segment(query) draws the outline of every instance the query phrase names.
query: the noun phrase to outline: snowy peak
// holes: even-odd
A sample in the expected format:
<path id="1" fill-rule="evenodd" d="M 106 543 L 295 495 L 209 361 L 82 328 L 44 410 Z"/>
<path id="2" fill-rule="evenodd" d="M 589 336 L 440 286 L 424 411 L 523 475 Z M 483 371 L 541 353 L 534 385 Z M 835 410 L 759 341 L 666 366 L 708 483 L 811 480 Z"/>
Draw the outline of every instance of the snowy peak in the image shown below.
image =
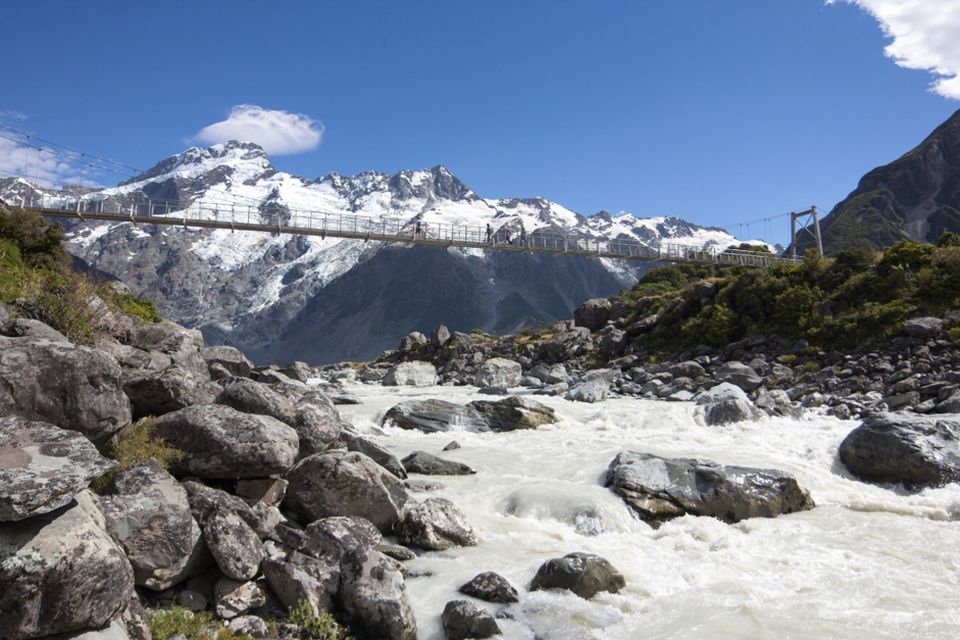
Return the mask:
<path id="1" fill-rule="evenodd" d="M 401 171 L 390 178 L 389 187 L 392 193 L 400 199 L 406 199 L 415 198 L 427 200 L 445 200 L 456 201 L 477 199 L 476 195 L 459 179 L 440 164 L 428 170 Z"/>
<path id="2" fill-rule="evenodd" d="M 264 150 L 257 143 L 230 141 L 205 148 L 192 147 L 178 154 L 169 157 L 159 162 L 152 168 L 124 182 L 119 186 L 158 181 L 174 177 L 195 178 L 217 170 L 221 173 L 235 173 L 239 167 L 245 169 L 242 173 L 256 175 L 274 171 Z"/>

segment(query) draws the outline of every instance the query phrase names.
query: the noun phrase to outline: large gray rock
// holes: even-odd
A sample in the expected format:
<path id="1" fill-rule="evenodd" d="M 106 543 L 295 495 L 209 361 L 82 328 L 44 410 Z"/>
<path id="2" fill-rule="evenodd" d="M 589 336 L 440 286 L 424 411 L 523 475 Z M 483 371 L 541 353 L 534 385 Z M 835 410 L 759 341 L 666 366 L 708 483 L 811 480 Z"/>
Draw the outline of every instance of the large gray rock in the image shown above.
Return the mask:
<path id="1" fill-rule="evenodd" d="M 468 431 L 472 432 L 503 431 L 532 428 L 557 421 L 553 409 L 531 399 L 515 396 L 496 401 L 476 401 L 464 405 L 438 400 L 409 401 L 394 406 L 385 414 L 384 423 L 391 421 L 398 427 L 429 432 Z"/>
<path id="2" fill-rule="evenodd" d="M 574 311 L 574 320 L 577 327 L 584 327 L 592 331 L 596 331 L 602 328 L 610 318 L 610 314 L 612 307 L 611 301 L 605 298 L 594 298 L 586 301 Z"/>
<path id="3" fill-rule="evenodd" d="M 216 402 L 247 413 L 270 416 L 295 429 L 298 434 L 301 458 L 324 451 L 341 433 L 342 423 L 339 413 L 329 398 L 319 391 L 290 385 L 279 385 L 275 387 L 249 379 L 237 377 L 225 381 L 223 389 L 217 397 Z"/>
<path id="4" fill-rule="evenodd" d="M 565 395 L 565 399 L 578 402 L 593 403 L 605 401 L 610 388 L 610 383 L 602 379 L 594 379 L 579 383 L 572 387 Z"/>
<path id="5" fill-rule="evenodd" d="M 793 477 L 781 471 L 755 468 L 720 465 L 714 462 L 689 459 L 667 459 L 644 453 L 621 452 L 612 461 L 607 471 L 606 485 L 623 498 L 642 518 L 653 526 L 658 526 L 664 521 L 686 514 L 715 517 L 730 524 L 751 517 L 774 517 L 778 515 L 812 508 L 814 504 L 808 493 L 801 488 Z"/>
<path id="6" fill-rule="evenodd" d="M 734 423 L 752 419 L 758 414 L 753 404 L 741 387 L 725 382 L 699 394 L 696 398 L 698 409 L 707 425 L 720 425 Z"/>
<path id="7" fill-rule="evenodd" d="M 123 552 L 105 530 L 103 517 L 94 505 L 89 491 L 76 495 L 76 503 L 60 510 L 0 526 L 0 613 L 0 639 L 20 640 L 107 626 L 135 596 L 133 572 Z"/>
<path id="8" fill-rule="evenodd" d="M 207 375 L 202 376 L 177 366 L 171 366 L 160 371 L 146 370 L 126 376 L 123 388 L 131 403 L 132 412 L 135 419 L 143 417 L 160 415 L 178 410 L 189 406 L 212 403 L 220 389 Z"/>
<path id="9" fill-rule="evenodd" d="M 388 371 L 382 382 L 383 386 L 431 386 L 436 384 L 437 380 L 436 368 L 431 363 L 419 361 L 412 361 L 398 364 Z"/>
<path id="10" fill-rule="evenodd" d="M 238 516 L 262 539 L 268 537 L 272 532 L 272 528 L 264 528 L 263 515 L 240 498 L 222 490 L 207 486 L 197 481 L 186 481 L 181 483 L 186 491 L 192 515 L 197 522 L 203 527 L 206 520 L 218 511 L 228 511 Z"/>
<path id="11" fill-rule="evenodd" d="M 319 554 L 328 555 L 339 557 L 346 553 L 363 551 L 379 545 L 382 540 L 382 535 L 373 523 L 364 518 L 356 516 L 333 516 L 314 521 L 308 525 L 305 531 L 315 552 Z"/>
<path id="12" fill-rule="evenodd" d="M 720 366 L 715 376 L 719 381 L 733 384 L 745 391 L 749 392 L 758 387 L 763 383 L 762 378 L 750 367 L 738 361 L 729 361 Z"/>
<path id="13" fill-rule="evenodd" d="M 112 357 L 96 349 L 59 342 L 21 338 L 0 337 L 0 415 L 19 415 L 29 419 L 49 422 L 63 428 L 77 431 L 93 440 L 104 438 L 131 422 L 130 402 L 122 390 L 120 366 Z"/>
<path id="14" fill-rule="evenodd" d="M 216 509 L 203 522 L 203 535 L 209 549 L 222 573 L 229 578 L 240 581 L 250 580 L 257 575 L 263 556 L 263 547 L 256 533 L 240 516 L 228 509 Z"/>
<path id="15" fill-rule="evenodd" d="M 478 369 L 473 383 L 479 387 L 489 387 L 510 388 L 519 386 L 522 376 L 522 367 L 518 362 L 503 358 L 490 358 Z"/>
<path id="16" fill-rule="evenodd" d="M 389 532 L 400 518 L 400 512 L 408 498 L 406 490 L 401 481 L 364 454 L 357 452 L 332 451 L 327 453 L 310 456 L 300 461 L 287 476 L 289 483 L 285 506 L 311 520 L 338 515 L 352 515 L 366 518 L 384 532 Z"/>
<path id="17" fill-rule="evenodd" d="M 272 591 L 286 607 L 295 607 L 303 601 L 307 602 L 315 614 L 332 611 L 340 580 L 340 560 L 327 557 L 316 558 L 294 551 L 290 551 L 278 558 L 266 558 L 262 564 L 262 571 Z"/>
<path id="18" fill-rule="evenodd" d="M 167 356 L 172 363 L 190 371 L 199 376 L 208 375 L 208 367 L 201 353 L 204 346 L 202 335 L 199 331 L 187 329 L 170 322 L 165 321 L 160 323 L 147 323 L 135 325 L 130 334 L 128 342 L 130 346 L 145 351 L 157 351 Z"/>
<path id="19" fill-rule="evenodd" d="M 396 562 L 373 549 L 368 549 L 362 552 L 349 554 L 341 561 L 341 584 L 338 598 L 340 606 L 351 617 L 351 627 L 359 630 L 368 637 L 380 640 L 417 640 L 417 625 L 407 593 L 402 572 Z"/>
<path id="20" fill-rule="evenodd" d="M 516 589 L 502 576 L 492 571 L 479 574 L 459 588 L 460 592 L 473 597 L 490 602 L 499 603 L 513 603 L 519 601 L 519 595 Z"/>
<path id="21" fill-rule="evenodd" d="M 601 591 L 616 593 L 625 586 L 625 580 L 622 574 L 611 565 L 609 561 L 597 555 L 577 552 L 569 554 L 561 558 L 554 558 L 544 563 L 538 570 L 531 584 L 531 590 L 550 589 L 563 589 L 568 590 L 585 599 L 589 599 Z"/>
<path id="22" fill-rule="evenodd" d="M 11 337 L 41 339 L 57 342 L 69 343 L 70 341 L 63 334 L 44 323 L 38 320 L 23 318 L 15 318 L 5 321 L 0 321 L 0 335 Z"/>
<path id="23" fill-rule="evenodd" d="M 895 482 L 902 482 L 914 487 L 933 486 L 960 481 L 960 420 L 955 416 L 916 416 L 886 413 L 869 416 L 843 440 L 839 448 L 840 460 L 855 475 L 865 480 Z"/>
<path id="24" fill-rule="evenodd" d="M 229 346 L 212 346 L 201 349 L 201 356 L 209 367 L 215 364 L 219 365 L 234 376 L 248 377 L 253 369 L 253 365 L 240 350 Z"/>
<path id="25" fill-rule="evenodd" d="M 243 478 L 285 473 L 294 465 L 299 447 L 299 437 L 294 429 L 269 416 L 245 414 L 223 405 L 205 405 L 185 408 L 159 417 L 152 433 L 186 454 L 174 467 L 177 471 L 203 478 Z"/>
<path id="26" fill-rule="evenodd" d="M 433 497 L 407 508 L 396 528 L 397 539 L 403 544 L 429 550 L 442 550 L 457 546 L 475 546 L 478 541 L 475 531 L 466 521 L 465 516 L 453 502 L 445 498 Z"/>
<path id="27" fill-rule="evenodd" d="M 442 613 L 441 620 L 445 637 L 449 640 L 465 640 L 473 638 L 480 639 L 499 635 L 501 632 L 493 616 L 489 611 L 466 600 L 453 600 L 446 604 Z"/>
<path id="28" fill-rule="evenodd" d="M 107 472 L 116 463 L 101 456 L 91 442 L 76 432 L 62 429 L 48 423 L 28 420 L 17 416 L 0 417 L 0 521 L 14 521 L 51 511 L 69 503 L 75 494 L 85 489 L 91 481 Z"/>
<path id="29" fill-rule="evenodd" d="M 340 435 L 347 446 L 348 451 L 357 451 L 366 455 L 386 469 L 401 479 L 405 479 L 407 475 L 406 471 L 398 458 L 383 447 L 370 440 L 352 433 L 344 432 Z"/>
<path id="30" fill-rule="evenodd" d="M 98 505 L 104 516 L 107 530 L 122 547 L 133 568 L 136 584 L 155 590 L 164 590 L 192 576 L 204 558 L 200 528 L 192 516 L 186 490 L 154 460 L 150 459 L 146 462 L 123 471 L 112 479 L 98 499 Z"/>
<path id="31" fill-rule="evenodd" d="M 936 337 L 943 331 L 943 320 L 933 317 L 916 317 L 906 321 L 903 328 L 904 333 L 910 336 L 923 339 Z"/>
<path id="32" fill-rule="evenodd" d="M 539 363 L 531 369 L 529 375 L 547 384 L 555 384 L 568 382 L 570 378 L 563 364 L 558 364 L 550 365 L 543 363 Z"/>
<path id="33" fill-rule="evenodd" d="M 469 475 L 477 473 L 474 469 L 463 463 L 443 459 L 423 451 L 414 451 L 401 461 L 407 472 L 428 475 Z"/>
<path id="34" fill-rule="evenodd" d="M 229 620 L 245 613 L 263 606 L 267 601 L 266 589 L 257 582 L 249 581 L 239 581 L 224 577 L 218 580 L 215 586 L 214 595 L 215 611 L 218 617 Z"/>

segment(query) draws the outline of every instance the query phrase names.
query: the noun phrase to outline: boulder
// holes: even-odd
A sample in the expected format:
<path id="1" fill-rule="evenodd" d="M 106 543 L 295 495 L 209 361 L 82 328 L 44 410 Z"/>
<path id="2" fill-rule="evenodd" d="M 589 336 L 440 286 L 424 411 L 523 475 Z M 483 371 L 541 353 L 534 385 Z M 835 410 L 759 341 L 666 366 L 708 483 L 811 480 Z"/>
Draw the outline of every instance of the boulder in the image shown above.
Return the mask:
<path id="1" fill-rule="evenodd" d="M 938 486 L 947 483 L 960 481 L 960 421 L 954 416 L 919 416 L 885 413 L 870 415 L 842 441 L 839 449 L 840 459 L 853 474 L 862 479 L 873 481 L 902 482 L 912 487 Z"/>
<path id="2" fill-rule="evenodd" d="M 564 397 L 568 400 L 589 403 L 595 403 L 605 401 L 610 388 L 610 383 L 601 379 L 595 379 L 582 382 L 574 386 L 567 391 Z"/>
<path id="3" fill-rule="evenodd" d="M 229 623 L 227 628 L 236 636 L 246 636 L 256 639 L 267 638 L 270 634 L 270 628 L 267 622 L 258 616 L 250 615 L 245 615 L 232 619 Z"/>
<path id="4" fill-rule="evenodd" d="M 234 492 L 238 496 L 249 502 L 255 502 L 270 506 L 279 506 L 286 494 L 288 483 L 284 478 L 251 478 L 238 480 Z"/>
<path id="5" fill-rule="evenodd" d="M 49 422 L 62 428 L 74 430 L 93 440 L 103 439 L 131 422 L 130 403 L 122 388 L 120 366 L 112 357 L 96 349 L 59 342 L 21 338 L 0 337 L 0 415 L 19 415 L 29 419 Z"/>
<path id="6" fill-rule="evenodd" d="M 382 540 L 382 535 L 373 523 L 361 517 L 353 516 L 333 516 L 314 521 L 308 526 L 305 531 L 313 549 L 318 553 L 339 557 L 346 553 L 363 551 L 377 546 Z"/>
<path id="7" fill-rule="evenodd" d="M 266 558 L 262 564 L 262 571 L 272 591 L 285 607 L 296 607 L 301 601 L 306 601 L 315 614 L 332 611 L 340 580 L 340 568 L 339 559 L 326 557 L 316 558 L 292 550 L 280 558 Z"/>
<path id="8" fill-rule="evenodd" d="M 105 531 L 103 517 L 94 505 L 91 494 L 85 491 L 77 494 L 75 503 L 59 510 L 12 523 L 7 523 L 0 527 L 0 609 L 0 639 L 21 640 L 87 629 L 97 629 L 108 625 L 135 596 L 133 571 L 122 550 Z"/>
<path id="9" fill-rule="evenodd" d="M 231 378 L 224 383 L 223 389 L 215 400 L 217 404 L 225 405 L 246 413 L 270 416 L 297 430 L 301 458 L 324 451 L 340 435 L 342 423 L 339 413 L 331 401 L 321 392 L 301 387 L 281 385 L 274 387 L 247 378 Z"/>
<path id="10" fill-rule="evenodd" d="M 311 520 L 337 515 L 353 515 L 365 518 L 384 532 L 389 532 L 400 517 L 400 512 L 408 498 L 406 490 L 401 481 L 364 454 L 357 452 L 332 451 L 324 454 L 315 454 L 300 461 L 287 476 L 289 483 L 285 506 Z"/>
<path id="11" fill-rule="evenodd" d="M 299 361 L 294 361 L 280 369 L 280 373 L 290 378 L 299 382 L 306 383 L 312 376 L 312 370 L 305 362 Z"/>
<path id="12" fill-rule="evenodd" d="M 467 465 L 462 463 L 443 459 L 423 451 L 414 451 L 401 461 L 407 472 L 428 475 L 469 475 L 477 472 Z"/>
<path id="13" fill-rule="evenodd" d="M 52 511 L 69 503 L 74 495 L 87 488 L 90 482 L 107 472 L 116 463 L 101 456 L 92 443 L 77 432 L 62 429 L 46 422 L 33 421 L 17 416 L 0 417 L 0 522 L 17 520 Z"/>
<path id="14" fill-rule="evenodd" d="M 522 367 L 518 362 L 503 358 L 491 358 L 482 364 L 475 375 L 474 384 L 478 387 L 496 387 L 509 388 L 519 386 L 522 376 Z"/>
<path id="15" fill-rule="evenodd" d="M 417 627 L 412 607 L 409 601 L 402 573 L 397 562 L 371 548 L 361 552 L 349 554 L 341 561 L 341 579 L 338 597 L 339 605 L 350 617 L 351 627 L 359 630 L 368 637 L 380 640 L 417 640 Z"/>
<path id="16" fill-rule="evenodd" d="M 177 366 L 171 366 L 160 371 L 146 370 L 126 377 L 123 388 L 130 401 L 134 419 L 150 416 L 160 415 L 190 406 L 212 403 L 221 388 L 206 375 L 201 376 Z"/>
<path id="17" fill-rule="evenodd" d="M 295 430 L 270 416 L 245 414 L 223 405 L 203 405 L 190 407 L 161 416 L 155 423 L 152 433 L 187 454 L 174 465 L 177 471 L 203 478 L 242 478 L 284 473 L 292 467 L 297 457 L 299 446 L 299 438 Z"/>
<path id="18" fill-rule="evenodd" d="M 531 399 L 519 396 L 512 396 L 496 401 L 490 401 L 480 400 L 471 402 L 469 406 L 476 411 L 486 424 L 488 429 L 495 432 L 510 431 L 522 429 L 533 429 L 545 424 L 553 424 L 558 420 L 553 409 L 541 403 Z"/>
<path id="19" fill-rule="evenodd" d="M 908 320 L 904 323 L 903 332 L 912 337 L 922 339 L 935 338 L 943 331 L 943 320 L 933 317 L 917 317 Z"/>
<path id="20" fill-rule="evenodd" d="M 519 601 L 519 595 L 516 589 L 502 576 L 494 572 L 485 572 L 479 574 L 458 589 L 462 593 L 488 602 L 501 603 L 514 603 Z"/>
<path id="21" fill-rule="evenodd" d="M 594 346 L 591 337 L 591 330 L 584 327 L 577 327 L 571 330 L 562 332 L 552 339 L 542 342 L 539 346 L 539 359 L 546 363 L 561 363 L 570 361 L 576 357 L 590 352 Z"/>
<path id="22" fill-rule="evenodd" d="M 366 455 L 383 467 L 401 479 L 407 478 L 407 473 L 404 467 L 396 457 L 386 449 L 372 441 L 357 435 L 345 432 L 342 435 L 342 439 L 346 443 L 348 451 L 357 451 Z"/>
<path id="23" fill-rule="evenodd" d="M 705 370 L 700 364 L 692 360 L 688 360 L 671 365 L 667 371 L 675 378 L 687 378 L 694 380 L 701 378 L 705 375 Z"/>
<path id="24" fill-rule="evenodd" d="M 266 604 L 267 600 L 267 593 L 261 585 L 252 581 L 239 581 L 224 577 L 219 579 L 215 585 L 214 596 L 215 611 L 217 616 L 225 620 L 229 620 Z"/>
<path id="25" fill-rule="evenodd" d="M 211 554 L 224 575 L 238 581 L 250 580 L 257 575 L 263 556 L 263 547 L 257 535 L 251 527 L 235 513 L 227 509 L 216 509 L 202 522 L 204 538 Z"/>
<path id="26" fill-rule="evenodd" d="M 55 342 L 69 343 L 70 341 L 63 334 L 46 324 L 38 320 L 26 318 L 14 318 L 0 323 L 0 335 L 11 337 L 23 338 L 40 339 Z"/>
<path id="27" fill-rule="evenodd" d="M 476 534 L 467 522 L 464 515 L 454 503 L 446 498 L 432 497 L 405 510 L 401 519 L 396 528 L 396 535 L 401 544 L 429 550 L 442 550 L 457 546 L 472 546 L 478 543 Z"/>
<path id="28" fill-rule="evenodd" d="M 550 365 L 543 363 L 539 363 L 531 369 L 529 375 L 540 380 L 546 384 L 555 384 L 568 382 L 570 378 L 563 364 L 558 364 Z"/>
<path id="29" fill-rule="evenodd" d="M 934 413 L 960 413 L 960 392 L 956 392 L 940 402 L 934 409 Z"/>
<path id="30" fill-rule="evenodd" d="M 449 329 L 444 325 L 439 325 L 432 330 L 431 343 L 438 348 L 443 347 L 449 340 L 451 336 Z"/>
<path id="31" fill-rule="evenodd" d="M 762 385 L 762 380 L 752 368 L 738 361 L 729 361 L 721 365 L 714 376 L 720 381 L 733 384 L 745 391 L 749 392 Z"/>
<path id="32" fill-rule="evenodd" d="M 399 352 L 407 352 L 414 351 L 428 344 L 428 340 L 424 334 L 418 331 L 414 331 L 406 335 L 401 341 L 398 347 Z"/>
<path id="33" fill-rule="evenodd" d="M 384 423 L 391 421 L 398 427 L 429 432 L 465 431 L 473 432 L 504 431 L 532 428 L 556 422 L 555 412 L 550 408 L 529 398 L 513 396 L 498 401 L 474 401 L 465 406 L 441 400 L 429 400 L 405 402 L 394 406 L 385 414 Z"/>
<path id="34" fill-rule="evenodd" d="M 208 366 L 201 354 L 204 345 L 202 335 L 199 331 L 187 329 L 168 321 L 158 323 L 147 323 L 135 325 L 129 336 L 128 345 L 144 351 L 156 351 L 165 355 L 169 358 L 171 363 L 186 369 L 199 376 L 208 375 Z"/>
<path id="35" fill-rule="evenodd" d="M 447 640 L 460 640 L 488 638 L 501 633 L 499 628 L 493 616 L 489 611 L 466 600 L 452 600 L 445 605 L 441 618 L 444 634 Z"/>
<path id="36" fill-rule="evenodd" d="M 398 364 L 391 368 L 383 379 L 382 384 L 386 386 L 432 386 L 436 384 L 437 380 L 437 374 L 435 366 L 429 362 L 413 361 Z"/>
<path id="37" fill-rule="evenodd" d="M 212 346 L 201 349 L 200 354 L 209 367 L 215 364 L 220 365 L 229 372 L 231 376 L 249 377 L 253 368 L 252 362 L 239 350 L 230 346 Z"/>
<path id="38" fill-rule="evenodd" d="M 727 382 L 715 386 L 699 394 L 696 398 L 698 409 L 707 425 L 723 425 L 753 419 L 757 413 L 755 407 L 741 387 Z"/>
<path id="39" fill-rule="evenodd" d="M 563 589 L 568 590 L 585 599 L 589 599 L 601 591 L 616 593 L 625 586 L 625 580 L 622 574 L 613 567 L 610 562 L 599 556 L 587 553 L 578 552 L 569 554 L 561 558 L 555 558 L 547 561 L 539 568 L 531 584 L 531 590 L 552 589 Z"/>
<path id="40" fill-rule="evenodd" d="M 714 462 L 689 459 L 667 459 L 644 453 L 621 452 L 612 460 L 607 473 L 606 484 L 636 511 L 641 518 L 655 527 L 667 520 L 686 514 L 715 517 L 730 524 L 751 517 L 770 517 L 812 508 L 814 504 L 808 493 L 801 488 L 793 477 L 781 471 L 755 468 L 720 465 Z"/>
<path id="41" fill-rule="evenodd" d="M 107 485 L 96 502 L 104 516 L 107 530 L 122 547 L 133 568 L 136 584 L 157 591 L 164 590 L 192 576 L 203 559 L 203 547 L 200 528 L 192 516 L 186 490 L 154 460 L 150 460 L 117 474 Z"/>
<path id="42" fill-rule="evenodd" d="M 219 510 L 229 511 L 237 515 L 254 529 L 259 519 L 252 509 L 244 500 L 225 491 L 207 486 L 199 482 L 190 480 L 182 483 L 183 488 L 187 491 L 187 497 L 193 517 L 202 527 L 204 522 L 215 512 Z"/>
<path id="43" fill-rule="evenodd" d="M 610 313 L 613 305 L 610 300 L 603 298 L 594 298 L 586 301 L 574 311 L 574 321 L 576 326 L 586 328 L 592 332 L 601 329 L 607 322 L 610 318 Z"/>

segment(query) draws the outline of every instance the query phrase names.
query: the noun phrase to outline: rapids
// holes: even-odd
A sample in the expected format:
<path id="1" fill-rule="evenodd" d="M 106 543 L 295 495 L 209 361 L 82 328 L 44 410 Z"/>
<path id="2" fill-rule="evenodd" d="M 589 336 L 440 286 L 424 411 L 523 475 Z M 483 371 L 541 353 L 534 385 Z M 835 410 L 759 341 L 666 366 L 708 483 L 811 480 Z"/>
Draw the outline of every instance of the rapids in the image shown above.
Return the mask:
<path id="1" fill-rule="evenodd" d="M 437 398 L 463 403 L 482 397 L 471 387 L 410 388 L 350 385 L 362 404 L 339 407 L 346 420 L 400 457 L 418 449 L 467 463 L 479 471 L 475 476 L 432 476 L 444 486 L 433 494 L 415 493 L 418 500 L 434 494 L 450 498 L 461 508 L 480 536 L 479 546 L 423 554 L 408 563 L 408 587 L 423 640 L 443 640 L 439 617 L 447 600 L 463 597 L 456 588 L 483 570 L 500 572 L 521 592 L 521 603 L 508 606 L 476 602 L 498 613 L 504 639 L 564 640 L 853 638 L 857 639 L 960 638 L 960 484 L 910 494 L 897 486 L 876 486 L 855 480 L 838 460 L 837 445 L 857 423 L 818 415 L 801 419 L 771 418 L 721 427 L 697 425 L 691 404 L 618 398 L 592 406 L 550 397 L 535 398 L 556 409 L 560 422 L 535 430 L 496 434 L 450 433 L 429 434 L 379 426 L 384 412 L 401 400 Z M 731 526 L 710 518 L 685 516 L 654 530 L 639 520 L 602 482 L 609 461 L 624 448 L 673 457 L 699 457 L 723 463 L 782 469 L 795 475 L 817 502 L 815 510 L 769 519 L 755 518 Z M 595 552 L 611 561 L 626 577 L 627 587 L 618 594 L 603 593 L 588 602 L 570 593 L 525 591 L 541 562 L 573 551 Z M 440 452 L 454 438 L 463 448 Z"/>

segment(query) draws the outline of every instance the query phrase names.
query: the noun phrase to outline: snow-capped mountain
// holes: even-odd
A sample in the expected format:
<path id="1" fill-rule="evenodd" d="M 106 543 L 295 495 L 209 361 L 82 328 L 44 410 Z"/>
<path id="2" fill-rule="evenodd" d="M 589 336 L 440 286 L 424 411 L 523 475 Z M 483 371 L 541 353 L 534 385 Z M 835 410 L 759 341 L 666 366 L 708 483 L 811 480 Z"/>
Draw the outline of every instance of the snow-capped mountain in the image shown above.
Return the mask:
<path id="1" fill-rule="evenodd" d="M 351 240 L 145 225 L 66 222 L 70 251 L 97 269 L 117 276 L 139 294 L 155 300 L 166 316 L 202 330 L 210 342 L 235 344 L 260 361 L 305 360 L 312 362 L 366 358 L 396 344 L 405 333 L 443 323 L 458 331 L 479 328 L 500 332 L 513 330 L 527 323 L 565 318 L 585 299 L 610 294 L 633 283 L 645 266 L 608 260 L 418 246 L 412 247 Z M 603 212 L 587 218 L 545 198 L 487 199 L 479 196 L 444 167 L 395 173 L 364 172 L 351 177 L 332 173 L 312 181 L 276 170 L 259 145 L 233 142 L 203 149 L 195 147 L 157 163 L 153 168 L 115 187 L 81 193 L 47 192 L 20 178 L 0 180 L 0 198 L 12 204 L 39 195 L 100 200 L 125 206 L 145 199 L 170 201 L 174 212 L 212 204 L 257 222 L 276 223 L 301 210 L 414 220 L 419 215 L 424 222 L 526 230 L 528 234 L 554 230 L 586 238 L 619 238 L 724 247 L 740 242 L 722 230 L 701 227 L 674 217 L 644 218 Z"/>

